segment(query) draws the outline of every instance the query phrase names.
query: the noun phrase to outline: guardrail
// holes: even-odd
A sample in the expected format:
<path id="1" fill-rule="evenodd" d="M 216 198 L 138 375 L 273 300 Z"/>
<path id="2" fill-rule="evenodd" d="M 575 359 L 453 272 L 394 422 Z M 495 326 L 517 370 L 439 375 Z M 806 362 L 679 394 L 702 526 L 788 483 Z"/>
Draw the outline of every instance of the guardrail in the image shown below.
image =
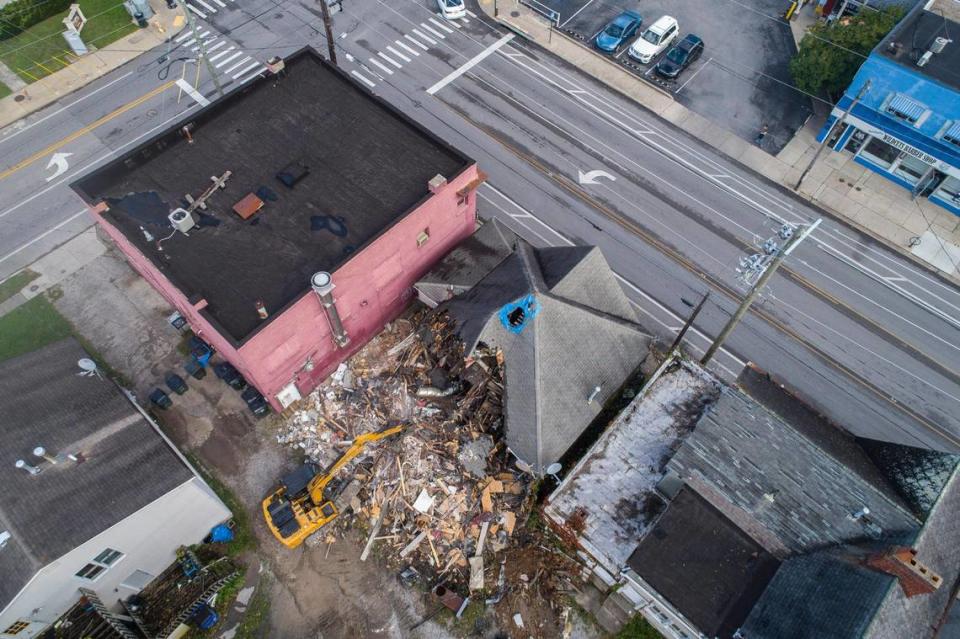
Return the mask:
<path id="1" fill-rule="evenodd" d="M 554 10 L 537 0 L 520 0 L 520 2 L 548 19 L 555 27 L 559 27 L 560 13 Z"/>

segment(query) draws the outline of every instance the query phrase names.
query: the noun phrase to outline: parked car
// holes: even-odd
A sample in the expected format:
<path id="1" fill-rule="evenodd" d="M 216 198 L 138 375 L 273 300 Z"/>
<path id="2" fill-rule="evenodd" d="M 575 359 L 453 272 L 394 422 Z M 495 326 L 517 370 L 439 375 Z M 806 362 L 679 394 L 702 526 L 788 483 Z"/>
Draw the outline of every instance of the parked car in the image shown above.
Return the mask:
<path id="1" fill-rule="evenodd" d="M 441 15 L 446 19 L 450 20 L 462 18 L 466 16 L 466 8 L 463 0 L 436 0 Z"/>
<path id="2" fill-rule="evenodd" d="M 670 16 L 662 16 L 649 26 L 631 46 L 627 53 L 631 58 L 643 64 L 647 64 L 670 45 L 678 36 L 679 28 L 676 19 Z"/>
<path id="3" fill-rule="evenodd" d="M 604 52 L 613 53 L 619 50 L 629 39 L 635 35 L 642 23 L 641 15 L 632 11 L 624 11 L 619 15 L 597 34 L 594 41 L 596 48 Z"/>
<path id="4" fill-rule="evenodd" d="M 701 38 L 693 34 L 687 34 L 682 40 L 671 48 L 655 67 L 657 74 L 668 79 L 675 79 L 684 69 L 701 56 L 704 49 L 704 44 Z"/>

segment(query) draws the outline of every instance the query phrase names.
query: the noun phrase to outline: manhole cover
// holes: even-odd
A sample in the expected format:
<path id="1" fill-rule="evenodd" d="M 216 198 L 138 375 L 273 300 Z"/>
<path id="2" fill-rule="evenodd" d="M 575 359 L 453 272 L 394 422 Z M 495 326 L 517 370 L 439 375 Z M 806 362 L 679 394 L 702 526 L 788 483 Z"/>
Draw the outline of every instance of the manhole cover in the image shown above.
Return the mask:
<path id="1" fill-rule="evenodd" d="M 520 12 L 516 11 L 512 11 L 510 15 L 515 18 L 520 17 Z"/>
<path id="2" fill-rule="evenodd" d="M 24 100 L 26 96 L 19 94 L 14 97 L 15 102 L 20 102 Z"/>
<path id="3" fill-rule="evenodd" d="M 150 109 L 146 112 L 146 116 L 151 118 L 156 116 L 159 112 L 155 109 Z"/>

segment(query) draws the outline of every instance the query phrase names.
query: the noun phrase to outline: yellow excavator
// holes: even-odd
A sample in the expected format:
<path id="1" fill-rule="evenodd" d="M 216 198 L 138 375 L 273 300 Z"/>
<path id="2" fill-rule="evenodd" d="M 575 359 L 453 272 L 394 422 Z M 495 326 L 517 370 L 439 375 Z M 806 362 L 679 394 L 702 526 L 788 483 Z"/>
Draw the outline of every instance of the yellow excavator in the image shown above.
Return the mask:
<path id="1" fill-rule="evenodd" d="M 338 473 L 370 443 L 401 432 L 405 426 L 399 425 L 378 432 L 366 433 L 355 438 L 349 449 L 325 472 L 320 470 L 316 464 L 306 463 L 299 469 L 281 478 L 279 487 L 263 500 L 262 507 L 266 523 L 275 537 L 288 548 L 295 548 L 311 535 L 337 517 L 339 513 L 335 500 L 343 484 L 333 481 Z"/>

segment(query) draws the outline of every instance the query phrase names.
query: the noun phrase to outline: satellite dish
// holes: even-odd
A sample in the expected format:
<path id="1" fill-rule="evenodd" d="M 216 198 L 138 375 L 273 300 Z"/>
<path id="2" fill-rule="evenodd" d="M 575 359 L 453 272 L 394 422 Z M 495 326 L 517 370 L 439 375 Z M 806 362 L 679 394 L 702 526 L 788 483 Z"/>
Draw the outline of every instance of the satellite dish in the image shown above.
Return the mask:
<path id="1" fill-rule="evenodd" d="M 96 362 L 88 358 L 81 358 L 77 363 L 81 371 L 80 375 L 85 376 L 91 376 L 95 375 L 100 378 L 100 374 Z"/>
<path id="2" fill-rule="evenodd" d="M 546 474 L 550 475 L 553 477 L 557 484 L 560 484 L 560 479 L 557 474 L 562 470 L 562 464 L 556 462 L 549 465 L 545 470 Z"/>

